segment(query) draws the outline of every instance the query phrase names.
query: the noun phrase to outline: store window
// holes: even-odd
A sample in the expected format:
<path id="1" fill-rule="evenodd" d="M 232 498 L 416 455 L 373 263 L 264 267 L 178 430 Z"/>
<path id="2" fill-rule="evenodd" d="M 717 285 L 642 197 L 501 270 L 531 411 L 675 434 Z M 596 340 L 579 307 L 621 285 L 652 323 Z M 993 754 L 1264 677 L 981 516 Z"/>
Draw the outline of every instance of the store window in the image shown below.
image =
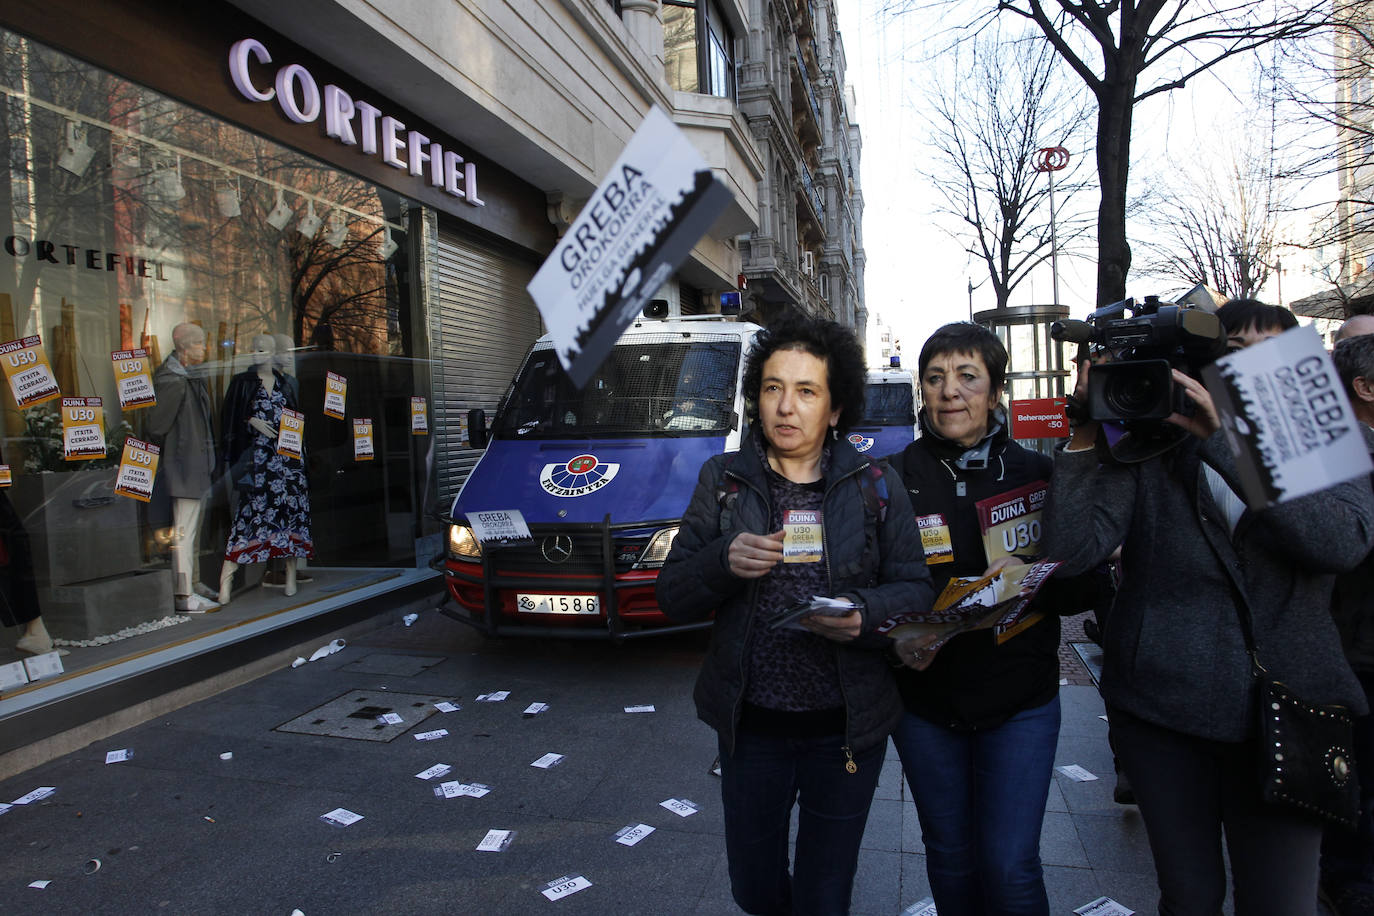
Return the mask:
<path id="1" fill-rule="evenodd" d="M 679 91 L 707 94 L 724 98 L 735 98 L 734 35 L 718 4 L 712 0 L 664 0 L 663 7 L 665 65 L 669 84 Z"/>
<path id="2" fill-rule="evenodd" d="M 18 543 L 27 542 L 41 617 L 59 644 L 76 645 L 187 620 L 185 612 L 214 611 L 222 596 L 261 614 L 370 579 L 356 567 L 413 567 L 420 535 L 427 402 L 429 370 L 416 359 L 407 249 L 413 205 L 398 195 L 11 32 L 0 31 L 0 263 L 1 457 L 12 484 L 0 490 L 0 544 L 13 565 Z"/>

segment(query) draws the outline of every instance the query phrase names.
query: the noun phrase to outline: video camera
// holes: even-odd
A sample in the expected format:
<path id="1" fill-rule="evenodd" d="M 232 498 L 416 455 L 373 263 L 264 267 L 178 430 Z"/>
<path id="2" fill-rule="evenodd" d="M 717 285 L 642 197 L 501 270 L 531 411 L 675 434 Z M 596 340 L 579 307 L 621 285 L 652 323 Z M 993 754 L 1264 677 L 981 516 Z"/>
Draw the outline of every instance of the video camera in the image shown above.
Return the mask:
<path id="1" fill-rule="evenodd" d="M 1182 440 L 1183 429 L 1162 422 L 1173 413 L 1191 414 L 1193 408 L 1171 378 L 1174 367 L 1196 377 L 1198 370 L 1226 352 L 1226 335 L 1217 314 L 1202 307 L 1161 302 L 1158 296 L 1148 296 L 1140 306 L 1131 298 L 1094 311 L 1086 321 L 1068 320 L 1054 322 L 1049 330 L 1053 339 L 1080 344 L 1080 359 L 1106 355 L 1105 362 L 1094 361 L 1084 403 L 1071 404 L 1071 419 L 1119 423 L 1128 434 L 1111 445 L 1111 453 L 1120 461 L 1140 461 L 1161 453 Z"/>

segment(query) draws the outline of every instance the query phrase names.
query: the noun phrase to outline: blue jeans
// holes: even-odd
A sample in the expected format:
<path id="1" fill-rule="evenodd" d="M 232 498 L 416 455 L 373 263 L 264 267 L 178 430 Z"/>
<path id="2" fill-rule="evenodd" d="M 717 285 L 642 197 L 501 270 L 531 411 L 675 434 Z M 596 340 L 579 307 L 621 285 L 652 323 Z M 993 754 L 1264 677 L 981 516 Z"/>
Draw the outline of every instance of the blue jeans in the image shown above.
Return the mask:
<path id="1" fill-rule="evenodd" d="M 1051 777 L 1061 714 L 1058 696 L 1049 703 L 1020 713 L 993 729 L 957 732 L 907 712 L 893 737 L 916 806 L 926 850 L 928 878 L 934 900 L 941 916 L 1047 916 L 1049 910 L 1039 852 L 1039 840 Z"/>
<path id="2" fill-rule="evenodd" d="M 853 756 L 858 772 L 847 773 L 843 737 L 785 738 L 739 732 L 732 755 L 721 740 L 720 759 L 727 856 L 734 900 L 745 912 L 759 916 L 806 914 L 841 916 L 848 913 L 860 844 L 884 756 L 885 743 Z M 788 841 L 793 804 L 800 807 L 795 855 L 791 876 L 788 867 Z"/>

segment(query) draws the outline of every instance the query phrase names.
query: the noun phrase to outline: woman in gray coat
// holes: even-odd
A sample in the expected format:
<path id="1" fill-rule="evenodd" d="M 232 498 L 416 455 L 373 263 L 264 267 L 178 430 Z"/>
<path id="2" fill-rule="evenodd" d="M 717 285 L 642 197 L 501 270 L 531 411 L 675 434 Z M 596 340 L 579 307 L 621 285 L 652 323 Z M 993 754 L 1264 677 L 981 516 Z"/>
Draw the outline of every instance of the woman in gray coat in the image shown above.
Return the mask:
<path id="1" fill-rule="evenodd" d="M 1104 659 L 1101 691 L 1108 708 L 1114 748 L 1136 794 L 1157 870 L 1161 916 L 1218 916 L 1226 891 L 1221 839 L 1229 851 L 1236 916 L 1293 916 L 1314 911 L 1322 822 L 1262 803 L 1257 772 L 1257 693 L 1238 613 L 1248 608 L 1258 656 L 1272 675 L 1310 702 L 1344 705 L 1359 713 L 1366 709 L 1364 694 L 1344 658 L 1329 608 L 1334 574 L 1352 567 L 1367 554 L 1374 539 L 1374 503 L 1368 479 L 1355 480 L 1265 509 L 1250 511 L 1240 499 L 1235 464 L 1210 397 L 1199 381 L 1175 369 L 1172 377 L 1196 406 L 1194 416 L 1169 419 L 1193 434 L 1166 454 L 1137 464 L 1102 463 L 1093 448 L 1098 424 L 1080 424 L 1055 464 L 1045 522 L 1047 556 L 1063 560 L 1068 574 L 1091 569 L 1122 543 L 1122 583 L 1102 636 Z M 1226 329 L 1239 347 L 1279 332 L 1266 321 L 1254 339 L 1243 339 L 1249 326 Z M 1081 368 L 1080 391 L 1086 386 L 1087 363 Z"/>

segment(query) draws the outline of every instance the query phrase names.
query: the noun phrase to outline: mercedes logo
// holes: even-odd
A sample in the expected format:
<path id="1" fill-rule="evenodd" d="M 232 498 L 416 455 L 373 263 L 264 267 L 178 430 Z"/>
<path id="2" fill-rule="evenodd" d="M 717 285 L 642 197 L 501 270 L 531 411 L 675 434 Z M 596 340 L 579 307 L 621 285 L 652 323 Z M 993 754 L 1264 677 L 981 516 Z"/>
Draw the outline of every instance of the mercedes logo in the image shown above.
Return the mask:
<path id="1" fill-rule="evenodd" d="M 562 534 L 545 537 L 541 544 L 541 552 L 546 561 L 555 565 L 565 563 L 573 554 L 573 543 L 571 537 Z"/>

